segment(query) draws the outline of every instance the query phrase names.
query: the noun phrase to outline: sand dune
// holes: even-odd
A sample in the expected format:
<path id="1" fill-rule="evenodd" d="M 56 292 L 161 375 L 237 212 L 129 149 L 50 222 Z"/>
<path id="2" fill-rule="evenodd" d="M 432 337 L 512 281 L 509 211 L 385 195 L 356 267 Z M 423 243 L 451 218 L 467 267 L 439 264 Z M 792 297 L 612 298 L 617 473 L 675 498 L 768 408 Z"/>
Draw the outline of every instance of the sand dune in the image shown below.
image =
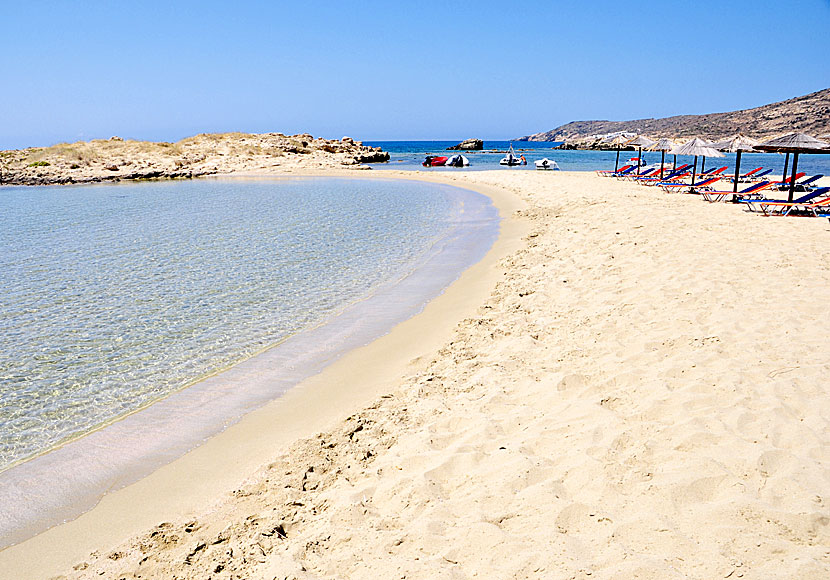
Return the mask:
<path id="1" fill-rule="evenodd" d="M 451 338 L 367 407 L 315 436 L 274 451 L 273 461 L 248 479 L 246 484 L 190 519 L 173 519 L 126 541 L 118 538 L 64 572 L 64 578 L 783 578 L 830 578 L 830 407 L 827 395 L 830 331 L 822 316 L 830 302 L 830 228 L 824 219 L 762 218 L 726 204 L 706 204 L 695 196 L 669 194 L 587 174 L 492 171 L 445 174 L 446 181 L 507 189 L 527 204 L 515 217 L 530 229 L 521 247 L 498 264 L 500 279 L 473 315 L 459 321 Z"/>

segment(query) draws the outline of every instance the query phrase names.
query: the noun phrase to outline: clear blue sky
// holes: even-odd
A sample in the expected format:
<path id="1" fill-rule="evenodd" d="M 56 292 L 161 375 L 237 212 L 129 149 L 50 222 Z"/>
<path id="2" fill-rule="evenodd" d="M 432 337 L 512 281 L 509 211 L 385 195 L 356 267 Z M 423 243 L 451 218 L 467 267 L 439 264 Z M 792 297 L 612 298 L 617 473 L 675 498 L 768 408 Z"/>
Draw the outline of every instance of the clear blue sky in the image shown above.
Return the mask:
<path id="1" fill-rule="evenodd" d="M 830 0 L 640 1 L 512 1 L 359 2 L 147 1 L 125 2 L 0 0 L 2 19 L 0 82 L 0 149 L 112 136 L 172 141 L 200 132 L 230 131 L 308 133 L 332 139 L 347 135 L 363 140 L 509 138 L 550 129 L 572 120 L 605 119 L 620 120 L 725 111 L 762 105 L 830 87 Z"/>

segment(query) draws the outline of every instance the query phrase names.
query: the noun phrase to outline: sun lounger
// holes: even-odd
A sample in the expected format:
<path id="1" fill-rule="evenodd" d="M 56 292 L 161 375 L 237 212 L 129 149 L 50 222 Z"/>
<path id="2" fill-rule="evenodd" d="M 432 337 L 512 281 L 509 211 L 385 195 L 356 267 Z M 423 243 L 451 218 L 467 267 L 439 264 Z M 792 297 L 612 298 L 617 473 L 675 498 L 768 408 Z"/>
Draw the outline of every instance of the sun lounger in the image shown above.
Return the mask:
<path id="1" fill-rule="evenodd" d="M 770 181 L 759 182 L 736 193 L 732 191 L 721 191 L 709 190 L 701 192 L 704 200 L 711 202 L 717 202 L 724 201 L 729 195 L 744 196 L 756 194 L 765 189 L 771 188 L 774 182 Z"/>
<path id="2" fill-rule="evenodd" d="M 765 203 L 784 203 L 801 204 L 809 202 L 815 198 L 825 195 L 828 188 L 822 188 L 806 194 L 797 198 L 791 202 L 785 200 L 774 198 L 768 198 L 760 196 L 758 191 L 743 196 L 737 202 L 746 204 L 748 209 L 755 212 L 760 211 L 760 204 Z"/>
<path id="3" fill-rule="evenodd" d="M 622 177 L 629 180 L 634 179 L 646 177 L 653 175 L 655 172 L 659 171 L 659 167 L 657 168 L 651 167 L 649 168 L 642 168 L 642 169 L 638 176 L 635 172 L 628 173 Z"/>
<path id="4" fill-rule="evenodd" d="M 738 176 L 738 181 L 747 181 L 751 179 L 755 173 L 761 171 L 764 167 L 758 167 L 742 175 Z M 734 174 L 731 180 L 734 184 L 735 178 Z"/>
<path id="5" fill-rule="evenodd" d="M 756 181 L 763 180 L 765 176 L 766 176 L 773 172 L 773 169 L 767 169 L 748 178 L 748 180 L 752 181 Z"/>
<path id="6" fill-rule="evenodd" d="M 660 183 L 658 184 L 665 192 L 679 191 L 685 188 L 689 188 L 690 192 L 696 192 L 696 189 L 700 188 L 704 188 L 720 180 L 720 176 L 714 176 L 690 185 L 685 183 L 669 182 Z"/>
<path id="7" fill-rule="evenodd" d="M 681 178 L 689 173 L 687 170 L 692 164 L 685 164 L 678 167 L 670 173 L 665 173 L 662 179 L 658 176 L 646 176 L 634 177 L 634 180 L 639 183 L 645 185 L 653 185 L 658 182 L 666 182 Z"/>
<path id="8" fill-rule="evenodd" d="M 797 182 L 795 186 L 797 191 L 809 191 L 813 183 L 825 176 L 822 174 L 818 174 L 799 182 Z"/>
<path id="9" fill-rule="evenodd" d="M 792 212 L 811 214 L 817 217 L 827 215 L 830 211 L 830 196 L 812 203 L 807 203 L 811 200 L 826 195 L 830 192 L 830 187 L 825 187 L 816 190 L 791 202 L 773 201 L 764 201 L 756 202 L 759 208 L 765 216 L 778 215 L 789 216 Z"/>
<path id="10" fill-rule="evenodd" d="M 793 178 L 792 176 L 791 176 L 783 180 L 776 182 L 779 190 L 788 189 L 789 185 Z M 795 175 L 795 180 L 798 180 L 804 177 L 807 174 L 804 172 L 800 172 Z"/>
<path id="11" fill-rule="evenodd" d="M 600 170 L 596 171 L 597 175 L 602 176 L 623 175 L 629 172 L 634 170 L 637 166 L 630 165 L 626 165 L 621 167 L 616 171 L 612 170 Z"/>

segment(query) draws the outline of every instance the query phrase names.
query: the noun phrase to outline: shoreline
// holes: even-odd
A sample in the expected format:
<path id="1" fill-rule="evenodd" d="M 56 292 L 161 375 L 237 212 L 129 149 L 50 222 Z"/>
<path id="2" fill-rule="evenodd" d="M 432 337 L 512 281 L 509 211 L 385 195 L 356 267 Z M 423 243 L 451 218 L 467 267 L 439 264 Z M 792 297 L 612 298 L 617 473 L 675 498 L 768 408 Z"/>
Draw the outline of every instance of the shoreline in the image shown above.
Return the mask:
<path id="1" fill-rule="evenodd" d="M 824 219 L 759 217 L 731 204 L 709 204 L 692 195 L 670 194 L 589 174 L 491 171 L 440 176 L 462 186 L 493 188 L 518 203 L 511 214 L 518 234 L 470 291 L 431 314 L 443 327 L 427 337 L 415 362 L 400 353 L 422 332 L 398 334 L 401 343 L 351 366 L 333 379 L 357 388 L 369 402 L 354 412 L 329 382 L 294 392 L 314 407 L 313 391 L 321 392 L 332 420 L 320 426 L 285 424 L 314 435 L 266 441 L 274 423 L 263 416 L 244 443 L 257 446 L 269 461 L 257 469 L 224 439 L 227 475 L 249 475 L 228 494 L 209 494 L 187 514 L 171 508 L 132 536 L 125 531 L 143 511 L 124 501 L 100 506 L 112 518 L 97 522 L 121 535 L 93 540 L 80 534 L 99 529 L 75 526 L 76 535 L 45 534 L 16 554 L 0 553 L 0 564 L 39 578 L 57 569 L 65 580 L 105 577 L 181 578 L 470 578 L 826 578 L 830 573 L 830 504 L 827 500 L 830 420 L 826 391 L 828 330 L 819 317 L 830 294 L 827 223 Z M 194 462 L 166 475 L 174 493 L 196 492 L 204 464 Z M 41 567 L 41 559 L 63 557 L 66 566 Z"/>
<path id="2" fill-rule="evenodd" d="M 390 332 L 366 346 L 349 351 L 319 374 L 304 380 L 281 397 L 245 415 L 241 420 L 186 454 L 136 482 L 103 497 L 93 509 L 66 523 L 51 528 L 29 539 L 0 551 L 0 567 L 12 566 L 16 577 L 39 577 L 69 568 L 75 561 L 102 544 L 129 537 L 156 523 L 159 518 L 190 513 L 202 509 L 218 496 L 231 490 L 285 445 L 312 434 L 334 420 L 343 419 L 346 408 L 357 413 L 400 375 L 417 367 L 419 358 L 428 354 L 431 344 L 435 349 L 451 330 L 457 312 L 474 308 L 475 301 L 465 306 L 463 296 L 487 291 L 482 281 L 492 274 L 492 266 L 515 243 L 521 229 L 510 216 L 518 206 L 516 200 L 496 190 L 463 186 L 446 179 L 425 179 L 413 175 L 415 180 L 449 185 L 475 191 L 489 197 L 502 217 L 500 236 L 483 259 L 466 270 L 442 293 L 427 303 L 421 312 L 394 327 Z M 264 178 L 305 176 L 375 178 L 347 171 L 299 171 L 290 173 L 235 175 L 229 178 Z M 182 481 L 182 473 L 196 476 L 197 484 Z M 255 440 L 256 446 L 240 453 L 238 447 Z M 31 559 L 37 553 L 38 572 L 31 570 Z M 378 179 L 402 178 L 383 173 Z M 138 504 L 141 508 L 132 507 L 125 513 L 123 506 Z M 363 383 L 356 391 L 345 386 Z M 361 368 L 373 368 L 370 378 Z M 417 335 L 418 345 L 410 344 Z M 52 555 L 44 559 L 45 550 Z"/>
<path id="3" fill-rule="evenodd" d="M 463 189 L 446 186 L 445 193 L 453 199 L 449 214 L 453 225 L 433 240 L 431 247 L 403 270 L 370 290 L 367 294 L 333 312 L 330 317 L 244 359 L 147 404 L 0 471 L 0 503 L 10 506 L 0 514 L 0 549 L 13 545 L 68 519 L 73 519 L 92 507 L 102 494 L 121 488 L 145 476 L 213 437 L 254 409 L 276 399 L 353 348 L 367 344 L 418 312 L 486 253 L 499 230 L 492 216 L 497 211 L 488 199 Z M 257 178 L 264 182 L 309 179 L 305 177 Z M 32 498 L 39 498 L 36 514 L 28 506 Z M 395 180 L 378 178 L 373 181 L 388 182 L 392 188 Z M 57 474 L 60 484 L 49 483 Z"/>

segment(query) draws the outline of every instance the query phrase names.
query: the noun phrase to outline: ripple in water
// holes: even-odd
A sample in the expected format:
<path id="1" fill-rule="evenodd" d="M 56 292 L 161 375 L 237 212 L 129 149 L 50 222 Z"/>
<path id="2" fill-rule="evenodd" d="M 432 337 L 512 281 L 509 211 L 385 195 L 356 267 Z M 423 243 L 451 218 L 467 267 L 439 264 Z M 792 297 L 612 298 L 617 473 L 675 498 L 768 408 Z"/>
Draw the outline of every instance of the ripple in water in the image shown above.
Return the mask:
<path id="1" fill-rule="evenodd" d="M 296 179 L 275 181 L 204 181 L 0 190 L 0 470 L 141 407 L 250 356 L 328 318 L 390 279 L 403 276 L 450 226 L 451 200 L 442 188 L 409 182 L 338 179 Z"/>

